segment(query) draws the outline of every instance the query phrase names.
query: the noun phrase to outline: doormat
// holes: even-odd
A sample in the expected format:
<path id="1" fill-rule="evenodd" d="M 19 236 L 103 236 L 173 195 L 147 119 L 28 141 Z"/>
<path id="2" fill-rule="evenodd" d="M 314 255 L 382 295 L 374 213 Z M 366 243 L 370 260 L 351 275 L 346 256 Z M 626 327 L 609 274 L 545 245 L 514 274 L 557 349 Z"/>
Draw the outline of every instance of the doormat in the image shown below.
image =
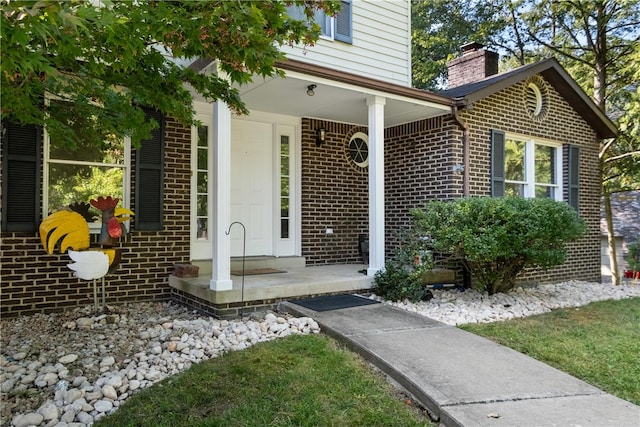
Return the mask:
<path id="1" fill-rule="evenodd" d="M 271 268 L 262 268 L 260 269 L 249 269 L 244 271 L 244 275 L 246 276 L 255 275 L 274 274 L 279 273 L 285 273 L 287 272 L 283 270 L 279 270 Z M 241 276 L 243 275 L 243 271 L 241 270 L 231 270 L 231 275 L 237 276 Z"/>
<path id="2" fill-rule="evenodd" d="M 295 300 L 291 300 L 290 302 L 312 310 L 320 312 L 361 306 L 373 304 L 377 304 L 380 302 L 355 295 L 332 295 L 330 296 L 325 296 Z"/>

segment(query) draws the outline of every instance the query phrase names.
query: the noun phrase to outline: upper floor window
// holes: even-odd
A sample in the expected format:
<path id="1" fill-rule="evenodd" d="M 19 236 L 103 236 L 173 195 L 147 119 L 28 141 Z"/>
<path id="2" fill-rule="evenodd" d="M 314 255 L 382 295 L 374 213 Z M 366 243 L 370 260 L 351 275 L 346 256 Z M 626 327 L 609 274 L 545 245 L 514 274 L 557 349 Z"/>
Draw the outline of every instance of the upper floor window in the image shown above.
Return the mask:
<path id="1" fill-rule="evenodd" d="M 498 196 L 547 197 L 556 200 L 562 200 L 562 145 L 550 142 L 537 140 L 526 137 L 516 136 L 493 131 L 492 156 L 492 195 Z"/>
<path id="2" fill-rule="evenodd" d="M 352 43 L 352 0 L 342 0 L 339 14 L 335 17 L 327 16 L 324 11 L 320 10 L 315 11 L 314 20 L 321 28 L 321 36 L 329 39 L 341 41 L 347 43 Z M 295 19 L 304 20 L 306 17 L 301 6 L 288 6 L 287 10 L 290 16 Z"/>

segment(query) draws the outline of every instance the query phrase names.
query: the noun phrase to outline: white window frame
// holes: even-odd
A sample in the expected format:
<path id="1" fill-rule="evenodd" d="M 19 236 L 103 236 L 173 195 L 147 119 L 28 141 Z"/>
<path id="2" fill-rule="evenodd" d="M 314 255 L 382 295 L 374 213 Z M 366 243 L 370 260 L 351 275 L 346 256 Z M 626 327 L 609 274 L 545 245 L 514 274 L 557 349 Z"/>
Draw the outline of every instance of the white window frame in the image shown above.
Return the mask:
<path id="1" fill-rule="evenodd" d="M 315 20 L 321 27 L 322 31 L 320 37 L 326 39 L 331 40 L 335 40 L 335 18 L 330 16 L 326 16 L 326 14 L 322 11 L 318 11 L 316 14 Z M 319 21 L 322 19 L 324 19 L 324 27 Z"/>
<path id="2" fill-rule="evenodd" d="M 122 169 L 123 177 L 122 188 L 123 199 L 119 203 L 119 207 L 130 208 L 131 180 L 131 141 L 129 137 L 124 137 L 124 156 L 122 164 L 118 164 L 58 159 L 51 159 L 50 154 L 51 139 L 45 127 L 43 133 L 44 139 L 43 155 L 42 190 L 42 210 L 43 218 L 47 217 L 49 213 L 49 166 L 52 164 L 61 164 L 102 167 L 116 167 Z M 96 234 L 100 233 L 101 223 L 100 219 L 96 222 L 89 224 L 91 233 Z M 126 221 L 124 224 L 127 230 L 129 226 Z M 51 97 L 47 97 L 46 102 L 50 101 Z"/>
<path id="3" fill-rule="evenodd" d="M 563 200 L 563 156 L 562 144 L 554 141 L 538 138 L 510 133 L 505 133 L 505 147 L 508 140 L 517 140 L 525 143 L 525 148 L 524 181 L 508 180 L 505 175 L 505 188 L 507 184 L 518 184 L 523 185 L 524 191 L 523 197 L 532 198 L 536 197 L 535 191 L 537 186 L 547 186 L 554 189 L 554 200 L 559 201 Z M 543 146 L 552 147 L 555 151 L 554 155 L 555 161 L 554 169 L 555 175 L 555 184 L 538 183 L 535 179 L 535 150 L 536 146 Z"/>
<path id="4" fill-rule="evenodd" d="M 332 16 L 327 16 L 323 10 L 317 10 L 314 16 L 314 20 L 321 28 L 320 38 L 331 41 L 336 41 L 335 35 L 336 29 L 336 18 Z M 300 11 L 294 15 L 292 11 L 293 6 L 288 7 L 289 15 L 296 19 L 307 19 Z M 353 18 L 351 16 L 351 23 Z"/>
<path id="5" fill-rule="evenodd" d="M 301 171 L 299 166 L 301 161 L 301 153 L 298 146 L 300 139 L 301 126 L 297 118 L 292 120 L 287 117 L 277 117 L 274 119 L 275 125 L 274 148 L 274 196 L 276 201 L 274 205 L 274 223 L 280 224 L 281 216 L 280 210 L 281 190 L 280 182 L 281 160 L 281 138 L 286 135 L 289 139 L 289 237 L 282 239 L 279 227 L 273 227 L 278 230 L 273 240 L 276 244 L 275 251 L 276 256 L 300 256 L 301 252 L 301 200 L 300 187 Z"/>
<path id="6" fill-rule="evenodd" d="M 197 183 L 198 175 L 198 126 L 191 126 L 191 142 L 192 146 L 191 165 L 191 173 L 190 213 L 190 256 L 192 260 L 211 259 L 212 255 L 212 229 L 213 225 L 211 221 L 213 217 L 213 159 L 212 155 L 213 149 L 213 124 L 214 122 L 211 107 L 208 103 L 204 105 L 197 104 L 195 108 L 196 112 L 196 119 L 200 121 L 202 125 L 208 128 L 207 150 L 208 154 L 207 174 L 208 174 L 207 187 L 207 209 L 208 231 L 207 238 L 197 239 L 197 205 L 198 187 Z"/>

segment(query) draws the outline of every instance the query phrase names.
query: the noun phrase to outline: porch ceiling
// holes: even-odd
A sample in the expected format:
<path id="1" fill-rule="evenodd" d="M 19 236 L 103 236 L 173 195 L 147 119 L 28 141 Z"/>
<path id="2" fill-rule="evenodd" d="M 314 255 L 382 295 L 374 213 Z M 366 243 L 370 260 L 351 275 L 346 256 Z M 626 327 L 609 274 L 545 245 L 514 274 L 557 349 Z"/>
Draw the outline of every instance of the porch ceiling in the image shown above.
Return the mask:
<path id="1" fill-rule="evenodd" d="M 368 118 L 367 97 L 374 95 L 383 96 L 386 100 L 384 111 L 384 127 L 388 127 L 450 113 L 450 106 L 422 100 L 400 95 L 302 74 L 287 72 L 286 78 L 257 78 L 251 83 L 240 88 L 241 98 L 251 111 L 260 111 L 293 116 L 314 118 L 338 122 L 367 126 Z M 314 96 L 307 96 L 307 87 L 312 84 L 316 85 Z"/>

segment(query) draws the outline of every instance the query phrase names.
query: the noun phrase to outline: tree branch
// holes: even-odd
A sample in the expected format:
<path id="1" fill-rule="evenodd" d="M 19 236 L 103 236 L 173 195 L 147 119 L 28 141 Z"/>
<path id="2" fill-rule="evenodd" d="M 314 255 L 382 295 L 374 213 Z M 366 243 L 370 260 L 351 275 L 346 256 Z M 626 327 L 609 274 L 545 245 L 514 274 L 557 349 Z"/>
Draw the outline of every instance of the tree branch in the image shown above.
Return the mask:
<path id="1" fill-rule="evenodd" d="M 565 49 L 564 51 L 558 47 L 542 40 L 530 31 L 528 31 L 529 36 L 535 41 L 540 44 L 546 47 L 554 52 L 558 53 L 571 59 L 589 66 L 589 67 L 593 68 L 593 64 L 589 62 L 585 59 L 575 55 L 568 53 Z"/>
<path id="2" fill-rule="evenodd" d="M 616 140 L 615 139 L 611 139 L 606 142 L 605 143 L 600 150 L 599 154 L 599 158 L 602 159 L 606 152 Z"/>
<path id="3" fill-rule="evenodd" d="M 628 158 L 626 157 L 640 156 L 640 150 L 637 151 L 627 152 L 619 155 L 607 158 L 603 160 L 604 163 L 608 163 L 620 160 L 621 159 Z"/>

